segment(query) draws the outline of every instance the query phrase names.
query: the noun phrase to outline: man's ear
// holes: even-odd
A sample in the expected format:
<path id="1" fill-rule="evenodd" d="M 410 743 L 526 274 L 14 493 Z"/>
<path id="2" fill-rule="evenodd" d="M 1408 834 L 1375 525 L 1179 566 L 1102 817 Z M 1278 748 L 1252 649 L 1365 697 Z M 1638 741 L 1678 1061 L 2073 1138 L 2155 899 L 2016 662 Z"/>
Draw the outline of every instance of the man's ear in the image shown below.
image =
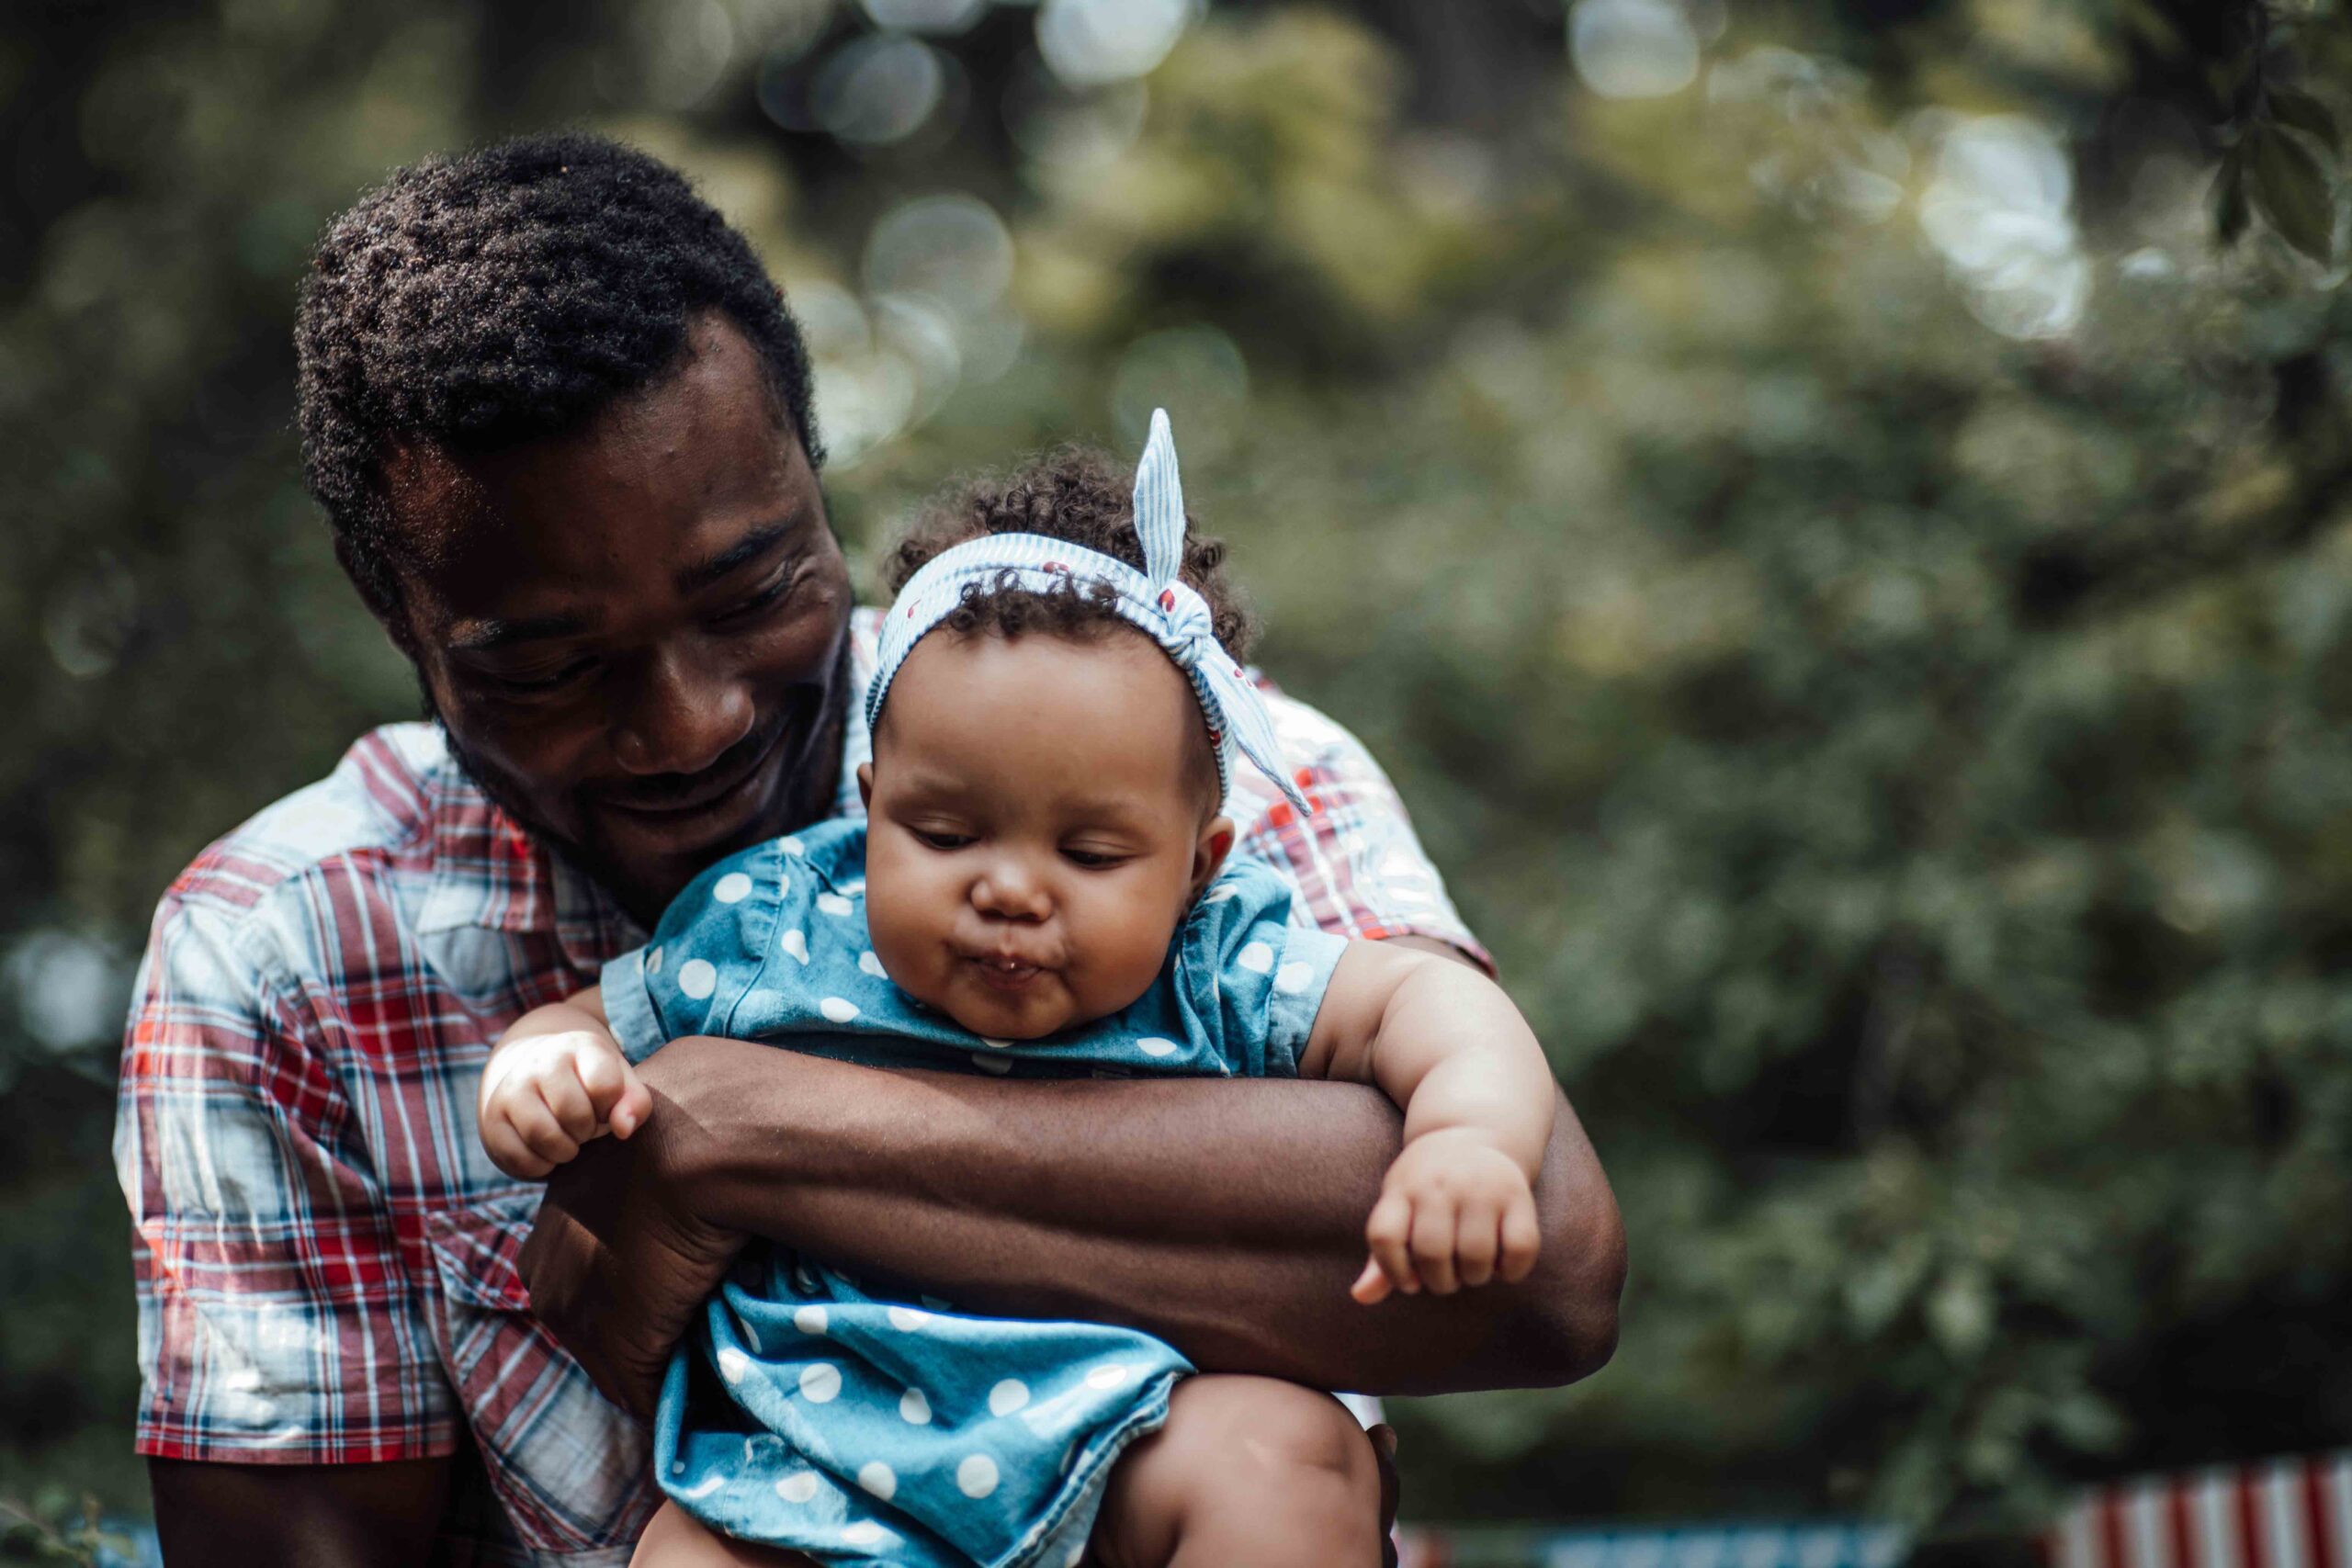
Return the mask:
<path id="1" fill-rule="evenodd" d="M 870 761 L 859 763 L 855 771 L 861 799 L 861 805 L 870 812 L 873 791 L 873 768 Z"/>
<path id="2" fill-rule="evenodd" d="M 1235 826 L 1231 818 L 1219 815 L 1206 824 L 1196 844 L 1190 891 L 1192 898 L 1197 898 L 1220 872 L 1233 847 L 1236 838 Z"/>

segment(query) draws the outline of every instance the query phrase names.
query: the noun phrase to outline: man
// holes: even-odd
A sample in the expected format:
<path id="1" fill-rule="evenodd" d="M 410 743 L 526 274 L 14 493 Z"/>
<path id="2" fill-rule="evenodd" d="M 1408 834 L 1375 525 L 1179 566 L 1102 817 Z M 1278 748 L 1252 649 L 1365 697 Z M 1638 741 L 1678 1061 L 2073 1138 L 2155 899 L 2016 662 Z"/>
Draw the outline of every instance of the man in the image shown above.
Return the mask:
<path id="1" fill-rule="evenodd" d="M 679 1041 L 646 1064 L 657 1109 L 635 1138 L 597 1143 L 542 1192 L 501 1178 L 477 1146 L 472 1106 L 487 1045 L 521 1011 L 593 982 L 695 872 L 729 850 L 848 810 L 873 637 L 824 515 L 805 348 L 751 249 L 668 168 L 612 143 L 574 136 L 527 140 L 401 172 L 332 226 L 305 284 L 298 330 L 305 466 L 348 575 L 416 671 L 437 726 L 391 725 L 360 740 L 332 777 L 276 805 L 202 854 L 160 907 L 127 1040 L 116 1152 L 135 1225 L 145 1390 L 138 1429 L 172 1563 L 623 1562 L 655 1499 L 640 1430 L 607 1397 L 643 1411 L 668 1347 L 747 1233 L 771 1236 L 981 1311 L 1118 1319 L 1162 1335 L 1204 1366 L 1382 1391 L 1571 1381 L 1610 1354 L 1623 1256 L 1615 1210 L 1584 1135 L 1564 1113 L 1540 1190 L 1545 1253 L 1533 1278 L 1363 1307 L 1345 1293 L 1397 1122 L 1378 1094 L 1317 1083 L 1087 1082 L 1040 1084 L 869 1071 L 730 1041 Z M 1268 793 L 1235 802 L 1246 847 L 1289 872 L 1320 923 L 1481 961 L 1371 759 L 1328 719 L 1276 698 L 1285 751 L 1318 810 L 1301 820 Z"/>

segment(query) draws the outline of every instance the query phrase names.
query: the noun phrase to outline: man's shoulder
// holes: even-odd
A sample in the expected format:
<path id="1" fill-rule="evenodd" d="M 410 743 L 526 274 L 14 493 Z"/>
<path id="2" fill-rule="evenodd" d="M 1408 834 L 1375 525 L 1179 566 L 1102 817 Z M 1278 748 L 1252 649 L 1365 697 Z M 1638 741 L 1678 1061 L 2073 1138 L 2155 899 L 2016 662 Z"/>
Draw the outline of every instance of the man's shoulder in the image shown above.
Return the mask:
<path id="1" fill-rule="evenodd" d="M 330 894 L 330 888 L 380 879 L 427 861 L 453 817 L 472 818 L 480 831 L 492 829 L 497 814 L 451 760 L 439 728 L 421 722 L 381 726 L 356 740 L 328 775 L 274 802 L 203 850 L 169 886 L 158 912 L 158 930 L 189 922 L 242 927 L 280 912 L 288 901 L 306 905 Z"/>

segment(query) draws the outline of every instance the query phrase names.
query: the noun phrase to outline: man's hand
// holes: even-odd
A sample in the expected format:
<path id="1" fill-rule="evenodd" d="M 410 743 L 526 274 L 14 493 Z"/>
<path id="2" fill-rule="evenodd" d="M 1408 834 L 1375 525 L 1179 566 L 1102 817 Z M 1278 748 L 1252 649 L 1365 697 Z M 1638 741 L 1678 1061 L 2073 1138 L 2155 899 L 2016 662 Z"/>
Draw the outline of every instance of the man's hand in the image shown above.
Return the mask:
<path id="1" fill-rule="evenodd" d="M 666 1051 L 646 1060 L 638 1076 L 653 1106 L 644 1127 L 632 1139 L 598 1139 L 552 1174 L 536 1224 L 516 1262 L 536 1314 L 585 1368 L 603 1393 L 640 1419 L 650 1418 L 671 1349 L 686 1330 L 700 1302 L 717 1286 L 747 1237 L 707 1222 L 688 1205 L 684 1171 L 705 1131 L 691 1111 L 666 1092 L 675 1073 L 665 1068 Z"/>

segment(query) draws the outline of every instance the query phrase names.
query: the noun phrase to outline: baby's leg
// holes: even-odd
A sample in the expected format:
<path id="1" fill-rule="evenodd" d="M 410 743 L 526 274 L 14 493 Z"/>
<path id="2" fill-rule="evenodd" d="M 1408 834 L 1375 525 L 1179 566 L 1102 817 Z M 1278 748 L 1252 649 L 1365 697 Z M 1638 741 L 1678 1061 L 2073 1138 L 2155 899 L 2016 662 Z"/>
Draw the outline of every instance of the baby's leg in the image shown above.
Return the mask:
<path id="1" fill-rule="evenodd" d="M 1279 1380 L 1235 1375 L 1203 1375 L 1179 1383 L 1164 1427 L 1129 1449 L 1111 1473 L 1086 1562 L 1102 1568 L 1377 1568 L 1382 1562 L 1379 1468 L 1369 1438 L 1348 1411 L 1329 1395 Z"/>
<path id="2" fill-rule="evenodd" d="M 798 1553 L 741 1542 L 710 1530 L 671 1502 L 665 1501 L 649 1524 L 630 1561 L 630 1568 L 818 1568 L 811 1559 Z"/>

